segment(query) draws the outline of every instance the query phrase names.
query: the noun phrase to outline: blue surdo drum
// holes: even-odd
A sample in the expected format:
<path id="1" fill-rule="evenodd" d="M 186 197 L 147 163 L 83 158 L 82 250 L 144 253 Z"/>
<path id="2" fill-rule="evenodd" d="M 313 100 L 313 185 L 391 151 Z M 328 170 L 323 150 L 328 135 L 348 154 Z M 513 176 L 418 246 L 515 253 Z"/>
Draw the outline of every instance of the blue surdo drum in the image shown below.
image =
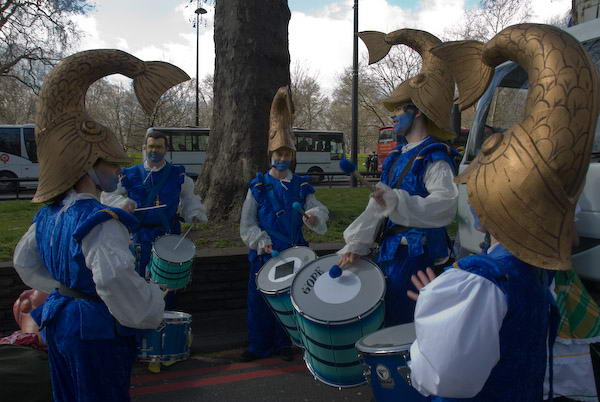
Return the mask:
<path id="1" fill-rule="evenodd" d="M 366 336 L 356 342 L 356 347 L 365 365 L 364 375 L 371 385 L 376 402 L 393 402 L 397 401 L 410 402 L 420 402 L 429 401 L 430 398 L 423 396 L 415 389 L 411 385 L 410 369 L 408 365 L 410 358 L 410 347 L 416 338 L 414 323 L 408 323 L 383 329 Z"/>
<path id="2" fill-rule="evenodd" d="M 329 270 L 339 260 L 339 255 L 330 255 L 316 259 L 304 267 L 295 277 L 291 289 L 292 303 L 295 309 L 301 339 L 305 349 L 304 358 L 308 368 L 317 379 L 328 385 L 341 388 L 357 386 L 364 383 L 363 371 L 355 345 L 357 340 L 381 328 L 384 318 L 384 310 L 385 278 L 378 266 L 369 260 L 361 258 L 345 269 L 339 277 L 333 278 L 329 275 Z"/>
<path id="3" fill-rule="evenodd" d="M 303 346 L 298 330 L 293 306 L 292 305 L 289 292 L 292 283 L 295 276 L 303 267 L 317 258 L 316 254 L 310 248 L 297 246 L 287 249 L 281 252 L 275 257 L 271 258 L 259 271 L 257 274 L 256 282 L 258 290 L 262 293 L 266 301 L 290 336 L 294 344 L 301 347 Z"/>
<path id="4" fill-rule="evenodd" d="M 141 330 L 137 337 L 138 359 L 145 362 L 175 362 L 188 359 L 190 355 L 190 349 L 192 341 L 191 324 L 191 315 L 186 313 L 174 311 L 165 311 L 163 315 L 163 321 L 160 327 L 154 330 Z"/>

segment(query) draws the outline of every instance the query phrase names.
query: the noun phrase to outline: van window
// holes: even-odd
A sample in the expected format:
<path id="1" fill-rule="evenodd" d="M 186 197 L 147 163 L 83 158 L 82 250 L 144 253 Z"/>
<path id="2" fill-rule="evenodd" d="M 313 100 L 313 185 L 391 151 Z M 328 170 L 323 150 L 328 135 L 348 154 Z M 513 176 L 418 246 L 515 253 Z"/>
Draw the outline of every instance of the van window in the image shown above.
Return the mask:
<path id="1" fill-rule="evenodd" d="M 28 158 L 31 162 L 36 163 L 38 162 L 37 155 L 37 148 L 35 139 L 34 128 L 23 128 L 23 134 L 25 146 Z"/>
<path id="2" fill-rule="evenodd" d="M 4 128 L 0 127 L 0 152 L 5 153 L 21 156 L 20 132 L 20 128 L 12 128 L 6 127 Z"/>

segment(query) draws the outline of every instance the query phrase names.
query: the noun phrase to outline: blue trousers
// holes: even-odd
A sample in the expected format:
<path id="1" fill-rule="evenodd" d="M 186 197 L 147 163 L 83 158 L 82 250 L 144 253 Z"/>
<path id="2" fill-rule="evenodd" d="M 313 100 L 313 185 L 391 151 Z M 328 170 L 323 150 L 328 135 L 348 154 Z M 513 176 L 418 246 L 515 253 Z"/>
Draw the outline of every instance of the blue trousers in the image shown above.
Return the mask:
<path id="1" fill-rule="evenodd" d="M 396 253 L 395 258 L 389 261 L 378 262 L 386 277 L 385 312 L 385 327 L 409 323 L 414 321 L 414 312 L 416 303 L 407 296 L 407 290 L 417 291 L 412 283 L 411 276 L 417 272 L 433 266 L 433 261 L 428 255 L 426 247 L 424 254 L 417 256 L 409 256 L 407 246 L 399 245 Z"/>
<path id="2" fill-rule="evenodd" d="M 262 358 L 267 357 L 284 348 L 291 346 L 291 341 L 287 333 L 264 299 L 261 293 L 257 288 L 255 279 L 257 273 L 260 269 L 271 257 L 262 255 L 257 257 L 251 262 L 251 266 L 248 285 L 247 308 L 248 346 L 248 350 L 255 355 Z"/>
<path id="3" fill-rule="evenodd" d="M 113 339 L 87 340 L 81 339 L 80 332 L 79 310 L 75 307 L 75 303 L 70 303 L 49 322 L 44 329 L 44 334 L 48 347 L 53 397 L 53 402 L 130 402 L 129 392 L 131 371 L 136 352 L 134 337 L 117 337 Z"/>

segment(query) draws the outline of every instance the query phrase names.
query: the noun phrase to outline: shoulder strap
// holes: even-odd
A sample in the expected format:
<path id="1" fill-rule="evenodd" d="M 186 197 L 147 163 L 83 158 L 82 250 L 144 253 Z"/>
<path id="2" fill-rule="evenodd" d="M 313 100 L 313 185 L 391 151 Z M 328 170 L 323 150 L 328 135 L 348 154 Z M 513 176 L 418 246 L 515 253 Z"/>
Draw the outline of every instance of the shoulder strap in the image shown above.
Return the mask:
<path id="1" fill-rule="evenodd" d="M 163 169 L 163 173 L 159 181 L 152 187 L 148 193 L 145 201 L 145 205 L 151 204 L 156 197 L 159 192 L 163 189 L 166 184 L 171 172 L 171 164 L 166 163 Z M 142 165 L 140 165 L 142 170 L 145 172 L 145 170 Z"/>
<path id="2" fill-rule="evenodd" d="M 408 162 L 404 167 L 401 173 L 398 178 L 394 184 L 393 188 L 399 189 L 404 179 L 408 173 L 411 169 L 415 161 L 419 157 L 420 151 L 430 144 L 426 141 L 417 147 L 414 154 Z M 397 158 L 391 170 L 393 171 L 398 162 L 399 158 Z"/>

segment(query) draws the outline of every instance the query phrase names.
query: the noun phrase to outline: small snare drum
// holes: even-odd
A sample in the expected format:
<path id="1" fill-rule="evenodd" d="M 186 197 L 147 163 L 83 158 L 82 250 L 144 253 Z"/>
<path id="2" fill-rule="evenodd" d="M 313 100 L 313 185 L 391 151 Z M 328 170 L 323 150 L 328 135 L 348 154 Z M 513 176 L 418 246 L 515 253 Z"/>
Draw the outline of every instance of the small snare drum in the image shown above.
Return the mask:
<path id="1" fill-rule="evenodd" d="M 409 352 L 411 344 L 415 341 L 416 336 L 414 323 L 408 323 L 380 330 L 364 337 L 355 344 L 365 365 L 364 375 L 371 385 L 376 402 L 404 401 L 409 402 L 423 402 L 431 399 L 421 395 L 411 384 L 410 369 L 407 365 L 411 358 Z"/>
<path id="2" fill-rule="evenodd" d="M 258 288 L 273 311 L 289 334 L 294 344 L 301 347 L 303 346 L 298 330 L 293 306 L 292 305 L 289 292 L 292 282 L 296 274 L 307 264 L 315 260 L 317 256 L 310 248 L 298 246 L 287 249 L 279 253 L 278 257 L 273 257 L 261 268 L 257 274 L 256 283 Z"/>
<path id="3" fill-rule="evenodd" d="M 138 360 L 146 362 L 175 362 L 188 359 L 190 355 L 190 349 L 192 340 L 191 327 L 191 315 L 186 313 L 174 311 L 164 311 L 163 323 L 159 329 L 153 330 L 142 330 L 137 340 L 138 354 Z"/>
<path id="4" fill-rule="evenodd" d="M 184 288 L 189 283 L 191 275 L 194 257 L 196 252 L 196 248 L 192 241 L 186 238 L 183 239 L 177 248 L 174 248 L 183 237 L 179 235 L 167 234 L 156 239 L 153 245 L 151 259 L 149 265 L 149 276 L 151 281 L 158 284 L 162 287 L 170 290 L 174 290 Z"/>

